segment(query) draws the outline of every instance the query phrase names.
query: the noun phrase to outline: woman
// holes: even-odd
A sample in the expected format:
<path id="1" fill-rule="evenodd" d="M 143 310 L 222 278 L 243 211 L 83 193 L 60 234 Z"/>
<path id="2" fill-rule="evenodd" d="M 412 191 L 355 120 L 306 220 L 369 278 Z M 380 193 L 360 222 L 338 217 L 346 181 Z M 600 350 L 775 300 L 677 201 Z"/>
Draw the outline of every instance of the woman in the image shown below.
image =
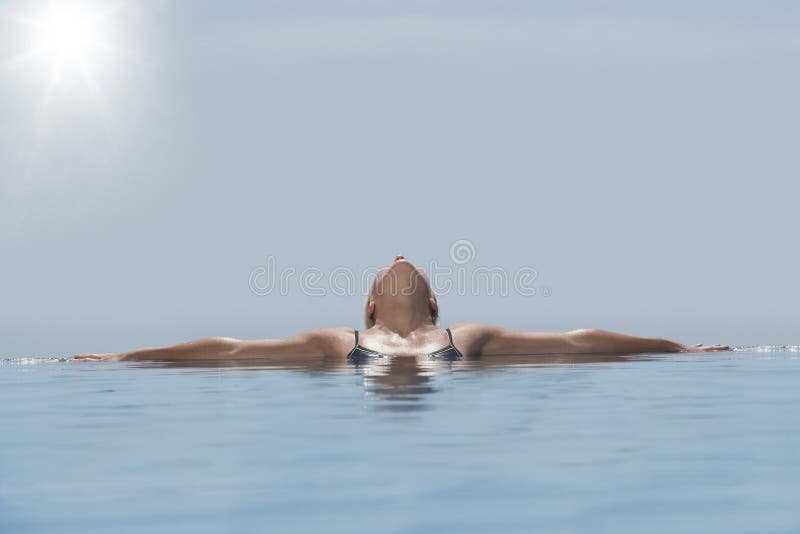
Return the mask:
<path id="1" fill-rule="evenodd" d="M 438 318 L 438 302 L 424 274 L 401 256 L 397 256 L 391 266 L 380 271 L 373 282 L 365 306 L 366 331 L 359 332 L 349 328 L 329 328 L 314 330 L 282 339 L 254 340 L 240 340 L 228 338 L 211 338 L 168 347 L 140 349 L 118 354 L 88 354 L 76 356 L 76 360 L 91 361 L 149 360 L 175 362 L 201 360 L 253 360 L 274 357 L 333 357 L 355 361 L 371 357 L 426 357 L 449 360 L 497 355 L 582 354 L 610 353 L 625 354 L 665 352 L 702 352 L 728 350 L 726 345 L 699 345 L 687 346 L 664 339 L 638 337 L 593 329 L 578 330 L 562 333 L 523 332 L 481 324 L 464 323 L 442 330 L 436 326 Z"/>

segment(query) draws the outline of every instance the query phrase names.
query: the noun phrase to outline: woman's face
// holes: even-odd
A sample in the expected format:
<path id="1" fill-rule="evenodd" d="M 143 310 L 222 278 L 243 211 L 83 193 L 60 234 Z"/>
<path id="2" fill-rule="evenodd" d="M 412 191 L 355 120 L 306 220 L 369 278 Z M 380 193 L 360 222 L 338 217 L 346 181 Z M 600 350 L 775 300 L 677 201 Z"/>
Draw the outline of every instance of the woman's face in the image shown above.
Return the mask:
<path id="1" fill-rule="evenodd" d="M 374 297 L 405 298 L 419 296 L 427 299 L 433 294 L 425 273 L 402 256 L 397 256 L 391 265 L 379 271 L 374 282 L 372 293 Z"/>
<path id="2" fill-rule="evenodd" d="M 378 272 L 371 288 L 365 307 L 365 324 L 369 327 L 373 326 L 376 309 L 411 310 L 424 306 L 429 309 L 434 325 L 438 317 L 438 304 L 425 273 L 401 256 L 397 256 L 392 264 Z"/>

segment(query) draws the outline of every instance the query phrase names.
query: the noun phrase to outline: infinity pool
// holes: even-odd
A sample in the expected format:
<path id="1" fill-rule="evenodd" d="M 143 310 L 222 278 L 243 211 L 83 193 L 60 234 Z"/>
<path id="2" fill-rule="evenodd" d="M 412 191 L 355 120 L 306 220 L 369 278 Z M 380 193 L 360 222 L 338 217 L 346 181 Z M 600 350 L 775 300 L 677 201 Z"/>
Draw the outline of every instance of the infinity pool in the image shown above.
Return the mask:
<path id="1" fill-rule="evenodd" d="M 123 363 L 83 363 L 42 359 L 5 359 L 0 366 L 0 532 L 74 533 L 181 532 L 471 532 L 800 533 L 800 348 L 769 347 L 724 353 L 592 358 L 519 357 L 463 362 L 376 361 L 359 367 L 322 360 L 300 362 L 295 368 L 177 367 Z"/>

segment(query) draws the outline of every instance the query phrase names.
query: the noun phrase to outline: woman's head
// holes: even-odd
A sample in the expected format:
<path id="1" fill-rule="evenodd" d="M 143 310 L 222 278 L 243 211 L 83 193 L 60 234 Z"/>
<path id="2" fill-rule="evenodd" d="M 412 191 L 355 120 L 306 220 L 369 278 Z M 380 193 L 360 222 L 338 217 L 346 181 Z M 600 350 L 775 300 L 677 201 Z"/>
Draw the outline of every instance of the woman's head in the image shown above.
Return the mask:
<path id="1" fill-rule="evenodd" d="M 407 319 L 429 320 L 432 324 L 436 324 L 438 317 L 438 302 L 428 280 L 423 271 L 417 268 L 402 256 L 397 256 L 392 264 L 378 272 L 372 284 L 365 303 L 365 324 L 368 329 L 374 326 L 378 320 L 387 321 L 400 318 Z"/>

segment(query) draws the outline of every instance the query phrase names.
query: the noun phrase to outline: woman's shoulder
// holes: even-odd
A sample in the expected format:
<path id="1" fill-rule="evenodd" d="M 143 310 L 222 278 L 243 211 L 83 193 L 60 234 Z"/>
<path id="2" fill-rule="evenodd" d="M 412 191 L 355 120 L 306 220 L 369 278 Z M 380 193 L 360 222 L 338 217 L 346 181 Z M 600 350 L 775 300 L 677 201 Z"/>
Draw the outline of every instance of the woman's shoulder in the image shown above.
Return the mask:
<path id="1" fill-rule="evenodd" d="M 497 328 L 497 327 L 491 325 L 480 323 L 475 323 L 464 322 L 460 323 L 456 323 L 448 327 L 453 334 L 466 335 L 482 335 Z"/>
<path id="2" fill-rule="evenodd" d="M 337 354 L 345 354 L 351 350 L 354 345 L 356 333 L 355 329 L 350 327 L 330 327 L 328 328 L 321 328 L 308 331 L 300 335 L 306 336 L 321 348 L 323 352 L 330 355 Z"/>
<path id="3" fill-rule="evenodd" d="M 491 325 L 479 323 L 457 323 L 450 326 L 450 329 L 454 345 L 465 355 L 473 355 L 480 352 L 481 347 L 485 344 L 491 333 L 498 328 Z"/>
<path id="4" fill-rule="evenodd" d="M 356 329 L 349 327 L 330 327 L 328 328 L 321 328 L 315 331 L 317 336 L 330 339 L 339 340 L 345 340 L 352 341 L 356 334 Z"/>

